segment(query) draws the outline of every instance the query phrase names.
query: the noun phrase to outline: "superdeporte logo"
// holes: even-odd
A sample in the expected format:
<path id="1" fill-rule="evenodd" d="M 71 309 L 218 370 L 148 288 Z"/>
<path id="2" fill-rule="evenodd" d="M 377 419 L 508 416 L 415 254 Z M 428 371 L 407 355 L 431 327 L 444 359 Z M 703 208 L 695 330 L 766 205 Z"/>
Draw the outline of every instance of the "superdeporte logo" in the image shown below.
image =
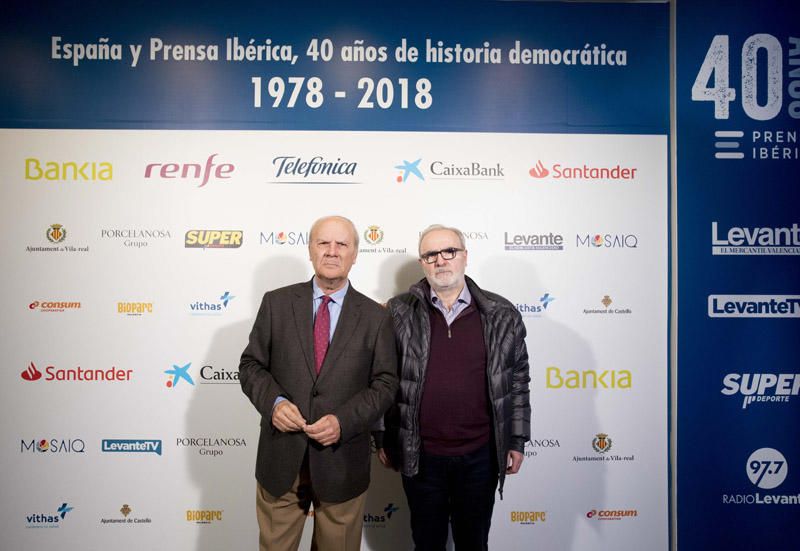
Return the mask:
<path id="1" fill-rule="evenodd" d="M 69 506 L 66 501 L 59 506 L 55 512 L 50 514 L 46 513 L 33 513 L 26 515 L 26 527 L 31 528 L 58 528 L 66 517 L 68 513 L 72 511 L 74 507 Z"/>
<path id="2" fill-rule="evenodd" d="M 237 248 L 241 247 L 243 239 L 243 231 L 239 230 L 208 230 L 197 229 L 193 230 L 188 230 L 185 235 L 185 248 Z"/>
<path id="3" fill-rule="evenodd" d="M 792 226 L 776 227 L 730 227 L 724 237 L 720 237 L 720 229 L 716 220 L 711 223 L 712 243 L 712 255 L 800 255 L 800 228 L 796 222 Z"/>
<path id="4" fill-rule="evenodd" d="M 742 409 L 746 409 L 750 405 L 754 403 L 788 403 L 791 397 L 800 394 L 800 374 L 792 373 L 782 373 L 778 374 L 768 373 L 728 373 L 723 379 L 723 387 L 720 392 L 727 396 L 738 396 L 742 398 Z"/>
<path id="5" fill-rule="evenodd" d="M 162 441 L 149 439 L 104 439 L 101 443 L 101 451 L 108 453 L 152 453 L 162 456 Z"/>
<path id="6" fill-rule="evenodd" d="M 795 318 L 800 317 L 800 295 L 708 295 L 708 317 L 783 318 Z"/>
<path id="7" fill-rule="evenodd" d="M 216 180 L 227 180 L 231 178 L 231 174 L 235 171 L 235 165 L 228 163 L 218 163 L 216 159 L 218 153 L 213 153 L 202 163 L 180 163 L 172 162 L 147 164 L 144 175 L 145 179 L 159 178 L 163 180 L 169 180 L 178 179 L 186 181 L 197 182 L 197 187 L 204 187 L 212 177 Z"/>
<path id="8" fill-rule="evenodd" d="M 529 177 L 536 179 L 543 179 L 549 177 L 554 180 L 599 180 L 616 181 L 635 180 L 638 168 L 634 167 L 625 167 L 619 164 L 611 166 L 593 166 L 585 163 L 571 166 L 559 163 L 555 163 L 548 168 L 540 159 L 535 164 L 529 171 Z"/>

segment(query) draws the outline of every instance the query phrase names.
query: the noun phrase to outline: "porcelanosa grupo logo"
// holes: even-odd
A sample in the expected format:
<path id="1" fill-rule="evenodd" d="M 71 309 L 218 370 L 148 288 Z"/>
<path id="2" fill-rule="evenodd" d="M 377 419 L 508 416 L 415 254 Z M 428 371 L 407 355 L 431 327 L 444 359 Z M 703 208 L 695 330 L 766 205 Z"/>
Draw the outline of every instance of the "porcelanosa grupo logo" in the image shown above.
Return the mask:
<path id="1" fill-rule="evenodd" d="M 734 226 L 729 228 L 724 236 L 720 236 L 720 229 L 717 221 L 713 221 L 711 226 L 712 240 L 712 255 L 800 255 L 800 228 L 796 222 L 790 226 L 774 227 L 740 227 Z"/>
<path id="2" fill-rule="evenodd" d="M 287 155 L 274 157 L 272 163 L 274 171 L 274 178 L 268 183 L 279 184 L 361 184 L 355 180 L 359 163 L 338 157 L 334 160 L 317 155 L 309 158 Z"/>
<path id="3" fill-rule="evenodd" d="M 561 447 L 560 441 L 555 438 L 534 438 L 524 443 L 524 456 L 527 458 L 536 457 L 541 453 L 548 453 L 544 451 L 547 450 Z"/>
<path id="4" fill-rule="evenodd" d="M 223 437 L 217 436 L 213 437 L 206 436 L 202 437 L 178 437 L 176 440 L 176 447 L 196 450 L 197 454 L 206 457 L 218 457 L 224 455 L 225 451 L 237 448 L 243 448 L 247 446 L 246 441 L 243 437 Z"/>
<path id="5" fill-rule="evenodd" d="M 540 159 L 529 169 L 528 173 L 531 178 L 539 180 L 550 177 L 551 180 L 581 181 L 625 181 L 636 180 L 637 167 L 626 167 L 619 164 L 611 166 L 595 166 L 584 163 L 579 165 L 567 165 L 559 163 L 552 164 L 549 169 Z"/>
<path id="6" fill-rule="evenodd" d="M 800 394 L 800 374 L 794 373 L 729 373 L 723 377 L 723 387 L 720 392 L 727 396 L 734 396 L 742 400 L 741 409 L 745 409 L 753 403 L 763 404 L 788 403 L 791 397 Z"/>
<path id="7" fill-rule="evenodd" d="M 213 153 L 202 163 L 185 163 L 171 162 L 146 164 L 144 178 L 148 180 L 153 179 L 189 181 L 193 183 L 197 182 L 197 187 L 204 187 L 210 179 L 214 181 L 231 179 L 231 175 L 235 170 L 235 165 L 228 163 L 218 163 L 216 159 L 218 153 Z"/>
<path id="8" fill-rule="evenodd" d="M 91 383 L 98 382 L 126 382 L 132 379 L 132 369 L 120 369 L 114 366 L 108 369 L 87 369 L 79 366 L 74 368 L 64 369 L 49 365 L 44 369 L 45 375 L 39 370 L 32 361 L 30 365 L 20 373 L 21 378 L 26 381 L 38 381 L 43 378 L 48 382 L 87 382 Z"/>
<path id="9" fill-rule="evenodd" d="M 781 486 L 785 481 L 788 474 L 789 466 L 785 456 L 777 449 L 765 447 L 753 451 L 746 460 L 745 469 L 747 477 L 754 486 L 760 490 L 773 490 Z M 771 506 L 780 505 L 800 505 L 800 492 L 785 494 L 765 493 L 758 492 L 741 494 L 731 493 L 722 495 L 722 503 L 733 505 L 767 505 Z"/>
<path id="10" fill-rule="evenodd" d="M 101 239 L 117 243 L 122 245 L 127 248 L 142 248 L 147 247 L 153 242 L 157 240 L 168 240 L 172 238 L 170 230 L 162 228 L 106 228 L 101 230 L 100 235 Z"/>

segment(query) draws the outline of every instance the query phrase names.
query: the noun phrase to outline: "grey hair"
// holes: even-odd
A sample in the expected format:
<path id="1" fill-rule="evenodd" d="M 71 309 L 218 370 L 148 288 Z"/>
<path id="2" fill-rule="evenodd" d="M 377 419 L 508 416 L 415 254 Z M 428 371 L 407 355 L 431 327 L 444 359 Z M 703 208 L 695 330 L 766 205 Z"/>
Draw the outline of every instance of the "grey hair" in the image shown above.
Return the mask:
<path id="1" fill-rule="evenodd" d="M 456 235 L 460 243 L 460 248 L 466 249 L 466 242 L 465 237 L 462 231 L 454 227 L 450 227 L 439 224 L 432 224 L 423 230 L 420 234 L 418 244 L 418 253 L 421 253 L 421 244 L 425 236 L 429 233 L 433 231 L 442 230 L 450 231 Z"/>
<path id="2" fill-rule="evenodd" d="M 337 215 L 332 215 L 319 218 L 313 223 L 309 232 L 309 248 L 311 245 L 314 231 L 322 222 L 333 219 L 338 219 L 350 225 L 354 239 L 354 246 L 356 250 L 358 250 L 359 244 L 359 234 L 354 223 L 349 219 L 345 217 Z"/>

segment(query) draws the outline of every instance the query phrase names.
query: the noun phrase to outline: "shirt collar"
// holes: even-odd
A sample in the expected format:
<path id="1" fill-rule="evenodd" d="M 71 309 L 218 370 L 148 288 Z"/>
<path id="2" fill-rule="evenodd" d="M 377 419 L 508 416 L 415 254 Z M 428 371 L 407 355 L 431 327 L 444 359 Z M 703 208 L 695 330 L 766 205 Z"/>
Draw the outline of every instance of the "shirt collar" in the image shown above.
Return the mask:
<path id="1" fill-rule="evenodd" d="M 462 290 L 456 300 L 456 304 L 461 303 L 468 305 L 472 303 L 472 297 L 467 285 L 466 281 L 462 289 Z M 430 297 L 431 302 L 436 305 L 442 302 L 437 295 L 432 287 L 429 287 Z"/>
<path id="2" fill-rule="evenodd" d="M 346 294 L 349 289 L 349 279 L 344 286 L 340 289 L 330 295 L 332 302 L 342 305 L 344 299 Z M 325 293 L 318 285 L 316 281 L 316 276 L 312 280 L 313 296 L 313 300 L 317 300 L 321 298 Z"/>

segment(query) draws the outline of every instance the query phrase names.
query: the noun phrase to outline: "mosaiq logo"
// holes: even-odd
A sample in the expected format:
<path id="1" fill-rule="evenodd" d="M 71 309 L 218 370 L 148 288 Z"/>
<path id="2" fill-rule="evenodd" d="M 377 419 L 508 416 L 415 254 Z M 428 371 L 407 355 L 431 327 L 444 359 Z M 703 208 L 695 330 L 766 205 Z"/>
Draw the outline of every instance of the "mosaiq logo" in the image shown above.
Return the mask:
<path id="1" fill-rule="evenodd" d="M 539 159 L 528 173 L 531 178 L 538 180 L 548 178 L 552 180 L 579 181 L 631 181 L 636 179 L 638 168 L 634 167 L 625 167 L 619 164 L 611 166 L 593 166 L 585 163 L 571 166 L 560 163 L 546 165 Z"/>
<path id="2" fill-rule="evenodd" d="M 789 402 L 791 397 L 800 394 L 800 374 L 794 373 L 729 373 L 723 377 L 723 387 L 720 392 L 724 395 L 740 398 L 742 404 L 741 408 L 745 409 L 752 404 L 772 404 L 777 403 L 784 404 Z"/>
<path id="3" fill-rule="evenodd" d="M 78 438 L 54 439 L 37 439 L 29 440 L 21 439 L 20 444 L 20 453 L 37 454 L 70 454 L 74 453 L 81 454 L 85 453 L 85 443 L 83 439 Z"/>
<path id="4" fill-rule="evenodd" d="M 625 248 L 629 249 L 638 248 L 639 244 L 639 237 L 635 234 L 623 234 L 625 233 L 613 234 L 608 233 L 604 234 L 576 234 L 576 247 L 580 247 L 596 249 L 601 248 L 612 248 L 616 249 L 621 248 Z"/>
<path id="5" fill-rule="evenodd" d="M 260 232 L 259 244 L 264 245 L 275 245 L 282 246 L 287 245 L 291 246 L 296 245 L 307 246 L 309 242 L 309 231 L 274 231 L 268 233 Z"/>
<path id="6" fill-rule="evenodd" d="M 220 163 L 216 158 L 219 153 L 213 153 L 207 157 L 203 163 L 180 163 L 176 162 L 158 163 L 150 163 L 145 166 L 144 179 L 179 180 L 197 183 L 197 187 L 203 187 L 210 181 L 229 180 L 235 169 L 235 165 L 228 163 Z"/>
<path id="7" fill-rule="evenodd" d="M 360 184 L 361 182 L 355 181 L 359 163 L 338 157 L 334 160 L 317 155 L 307 158 L 296 156 L 284 155 L 273 158 L 272 163 L 274 171 L 274 179 L 268 183 L 279 184 Z"/>

